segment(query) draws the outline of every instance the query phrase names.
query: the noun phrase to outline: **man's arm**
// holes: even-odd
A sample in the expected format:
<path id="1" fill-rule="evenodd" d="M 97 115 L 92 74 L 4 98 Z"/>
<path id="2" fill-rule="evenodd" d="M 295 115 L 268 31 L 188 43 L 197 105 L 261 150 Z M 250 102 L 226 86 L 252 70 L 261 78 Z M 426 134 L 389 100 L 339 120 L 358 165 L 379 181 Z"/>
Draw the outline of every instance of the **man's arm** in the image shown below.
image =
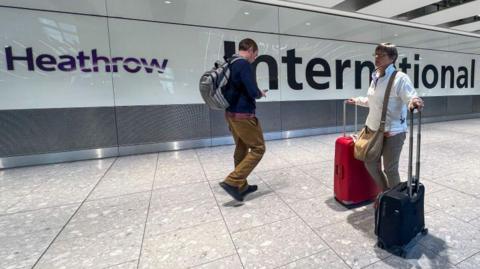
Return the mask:
<path id="1" fill-rule="evenodd" d="M 252 68 L 250 64 L 246 61 L 239 61 L 240 68 L 240 72 L 241 80 L 246 89 L 249 96 L 255 99 L 258 99 L 262 97 L 262 92 L 258 89 L 256 81 L 254 80 L 254 76 Z"/>
<path id="2" fill-rule="evenodd" d="M 406 105 L 407 104 L 409 109 L 417 108 L 422 111 L 423 105 L 424 107 L 423 101 L 418 95 L 410 80 L 408 76 L 404 76 L 406 77 L 403 77 L 399 84 L 397 96 L 398 95 Z"/>

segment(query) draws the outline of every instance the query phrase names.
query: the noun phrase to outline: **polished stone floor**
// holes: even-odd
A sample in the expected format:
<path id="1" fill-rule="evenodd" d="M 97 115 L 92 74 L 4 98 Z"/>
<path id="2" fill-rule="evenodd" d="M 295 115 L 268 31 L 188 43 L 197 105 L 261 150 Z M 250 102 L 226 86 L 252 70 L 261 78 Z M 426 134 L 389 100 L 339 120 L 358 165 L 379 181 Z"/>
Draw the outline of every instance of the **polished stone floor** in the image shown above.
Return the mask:
<path id="1" fill-rule="evenodd" d="M 430 234 L 418 238 L 410 245 L 407 258 L 402 259 L 376 247 L 375 241 L 372 204 L 348 211 L 333 200 L 333 168 L 334 142 L 338 134 L 267 142 L 267 154 L 249 179 L 251 184 L 258 184 L 260 190 L 253 194 L 242 204 L 233 202 L 217 184 L 233 167 L 233 146 L 227 146 L 151 154 L 4 170 L 0 172 L 0 268 L 198 268 L 462 268 L 480 269 L 480 119 L 427 124 L 423 125 L 422 162 L 421 179 L 426 187 L 426 223 Z M 401 176 L 406 179 L 407 146 L 402 153 Z"/>

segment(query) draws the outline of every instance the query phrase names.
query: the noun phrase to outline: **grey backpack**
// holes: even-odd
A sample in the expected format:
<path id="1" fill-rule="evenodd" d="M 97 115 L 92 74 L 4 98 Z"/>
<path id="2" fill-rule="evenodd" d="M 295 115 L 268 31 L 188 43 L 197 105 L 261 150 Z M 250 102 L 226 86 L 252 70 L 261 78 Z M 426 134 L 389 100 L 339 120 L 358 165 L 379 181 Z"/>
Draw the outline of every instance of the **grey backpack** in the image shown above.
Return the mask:
<path id="1" fill-rule="evenodd" d="M 223 91 L 229 80 L 231 72 L 230 71 L 230 65 L 242 57 L 238 57 L 233 57 L 224 62 L 222 61 L 216 61 L 213 68 L 202 75 L 200 79 L 199 86 L 200 92 L 203 99 L 208 106 L 212 109 L 219 110 L 223 110 L 229 107 L 229 104 L 223 94 Z"/>

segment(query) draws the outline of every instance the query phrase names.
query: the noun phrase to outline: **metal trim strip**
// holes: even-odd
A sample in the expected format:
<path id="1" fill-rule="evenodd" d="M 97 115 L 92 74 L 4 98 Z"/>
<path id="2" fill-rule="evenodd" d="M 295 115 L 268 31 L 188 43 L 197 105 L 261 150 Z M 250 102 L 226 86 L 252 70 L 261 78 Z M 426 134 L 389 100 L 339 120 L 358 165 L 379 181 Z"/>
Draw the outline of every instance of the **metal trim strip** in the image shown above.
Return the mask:
<path id="1" fill-rule="evenodd" d="M 0 169 L 2 169 L 18 167 L 35 165 L 50 164 L 62 162 L 69 162 L 83 160 L 94 159 L 98 159 L 118 156 L 118 147 L 112 147 L 110 148 L 104 148 L 92 149 L 73 151 L 52 153 L 38 154 L 32 155 L 18 156 L 6 157 L 0 158 Z"/>
<path id="2" fill-rule="evenodd" d="M 233 144 L 233 139 L 229 136 L 225 136 L 206 139 L 178 141 L 148 144 L 92 149 L 65 152 L 18 156 L 6 157 L 0 158 L 0 169 L 37 165 L 93 159 L 97 159 L 120 156 L 157 152 L 189 149 Z M 344 130 L 342 126 L 306 129 L 264 133 L 265 140 L 273 140 L 336 133 L 340 133 Z M 425 123 L 442 122 L 447 121 L 480 118 L 480 113 L 473 113 L 469 114 L 453 115 L 447 116 L 425 117 L 421 120 Z M 354 126 L 347 126 L 347 131 L 354 131 Z"/>

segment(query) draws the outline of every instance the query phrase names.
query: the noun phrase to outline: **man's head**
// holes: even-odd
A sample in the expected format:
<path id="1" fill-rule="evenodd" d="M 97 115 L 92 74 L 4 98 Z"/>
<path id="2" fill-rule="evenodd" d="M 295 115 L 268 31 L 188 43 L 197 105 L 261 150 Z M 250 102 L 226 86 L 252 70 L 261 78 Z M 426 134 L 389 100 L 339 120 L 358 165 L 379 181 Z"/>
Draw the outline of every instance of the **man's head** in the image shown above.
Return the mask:
<path id="1" fill-rule="evenodd" d="M 398 57 L 398 53 L 397 49 L 395 45 L 391 43 L 381 43 L 376 47 L 374 55 L 375 59 L 375 66 L 378 68 L 384 68 L 393 63 L 394 65 Z"/>
<path id="2" fill-rule="evenodd" d="M 239 49 L 239 55 L 247 59 L 250 63 L 254 62 L 258 55 L 258 46 L 255 41 L 249 38 L 247 38 L 240 41 L 238 49 Z"/>

